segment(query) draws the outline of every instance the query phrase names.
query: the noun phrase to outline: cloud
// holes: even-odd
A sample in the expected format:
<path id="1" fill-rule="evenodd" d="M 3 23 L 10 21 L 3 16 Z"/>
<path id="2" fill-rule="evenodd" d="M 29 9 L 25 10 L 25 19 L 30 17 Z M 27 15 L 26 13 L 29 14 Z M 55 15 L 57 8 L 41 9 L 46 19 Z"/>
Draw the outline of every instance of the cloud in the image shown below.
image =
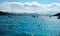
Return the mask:
<path id="1" fill-rule="evenodd" d="M 42 14 L 47 13 L 56 13 L 60 12 L 60 3 L 55 3 L 47 4 L 43 4 L 36 2 L 23 2 L 25 3 L 19 2 L 6 2 L 4 3 L 0 3 L 0 11 L 7 11 L 13 13 L 44 13 Z"/>

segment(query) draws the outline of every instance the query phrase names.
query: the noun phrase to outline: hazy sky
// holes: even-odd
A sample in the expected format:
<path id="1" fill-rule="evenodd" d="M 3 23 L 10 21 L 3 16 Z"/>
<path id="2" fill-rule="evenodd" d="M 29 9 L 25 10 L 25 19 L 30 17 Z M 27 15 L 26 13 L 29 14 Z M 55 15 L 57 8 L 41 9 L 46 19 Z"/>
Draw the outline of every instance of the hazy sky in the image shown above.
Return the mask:
<path id="1" fill-rule="evenodd" d="M 26 13 L 24 12 L 31 13 L 55 13 L 60 12 L 60 0 L 0 0 L 0 11 L 5 11 L 17 13 Z"/>
<path id="2" fill-rule="evenodd" d="M 0 0 L 0 2 L 31 2 L 36 1 L 37 2 L 46 4 L 51 3 L 57 3 L 55 2 L 59 3 L 60 1 L 60 0 Z"/>

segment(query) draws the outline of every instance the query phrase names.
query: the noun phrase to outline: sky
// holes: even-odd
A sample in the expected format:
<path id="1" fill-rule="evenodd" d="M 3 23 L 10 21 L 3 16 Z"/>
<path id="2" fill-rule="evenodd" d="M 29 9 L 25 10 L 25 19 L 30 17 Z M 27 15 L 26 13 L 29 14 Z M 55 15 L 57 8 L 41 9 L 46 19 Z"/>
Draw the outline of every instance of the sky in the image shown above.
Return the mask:
<path id="1" fill-rule="evenodd" d="M 60 12 L 60 0 L 0 0 L 0 11 L 7 11 L 13 13 L 56 13 Z"/>
<path id="2" fill-rule="evenodd" d="M 60 3 L 60 0 L 0 0 L 0 3 L 7 2 L 33 2 L 34 1 L 45 4 L 53 3 L 57 2 L 55 3 Z"/>

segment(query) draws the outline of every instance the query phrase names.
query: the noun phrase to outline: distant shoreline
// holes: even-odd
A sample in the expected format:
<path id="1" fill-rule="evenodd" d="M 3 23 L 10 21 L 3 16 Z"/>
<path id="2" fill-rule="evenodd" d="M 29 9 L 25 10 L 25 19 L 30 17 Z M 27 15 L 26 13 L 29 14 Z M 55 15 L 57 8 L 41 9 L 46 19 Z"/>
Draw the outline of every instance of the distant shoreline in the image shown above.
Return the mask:
<path id="1" fill-rule="evenodd" d="M 38 16 L 43 15 L 44 16 L 48 16 L 49 15 L 50 16 L 52 14 L 43 14 L 31 13 L 19 13 L 21 14 L 17 13 L 19 14 L 15 13 L 11 13 L 0 11 L 0 15 L 15 15 L 26 16 L 32 15 L 36 16 L 37 15 Z"/>

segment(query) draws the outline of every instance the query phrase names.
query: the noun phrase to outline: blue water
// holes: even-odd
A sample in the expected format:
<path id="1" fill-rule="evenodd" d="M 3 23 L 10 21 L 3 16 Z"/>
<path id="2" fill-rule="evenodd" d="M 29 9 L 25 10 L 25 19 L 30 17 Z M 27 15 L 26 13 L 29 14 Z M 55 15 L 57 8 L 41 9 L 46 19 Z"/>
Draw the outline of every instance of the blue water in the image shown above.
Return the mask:
<path id="1" fill-rule="evenodd" d="M 16 36 L 16 34 L 26 33 L 27 34 L 33 34 L 30 36 L 34 35 L 35 36 L 60 36 L 60 19 L 57 19 L 57 17 L 53 17 L 45 16 L 40 16 L 36 18 L 34 18 L 31 16 L 10 16 L 12 17 L 4 16 L 0 16 L 0 36 Z M 23 36 L 22 34 L 21 36 Z"/>

